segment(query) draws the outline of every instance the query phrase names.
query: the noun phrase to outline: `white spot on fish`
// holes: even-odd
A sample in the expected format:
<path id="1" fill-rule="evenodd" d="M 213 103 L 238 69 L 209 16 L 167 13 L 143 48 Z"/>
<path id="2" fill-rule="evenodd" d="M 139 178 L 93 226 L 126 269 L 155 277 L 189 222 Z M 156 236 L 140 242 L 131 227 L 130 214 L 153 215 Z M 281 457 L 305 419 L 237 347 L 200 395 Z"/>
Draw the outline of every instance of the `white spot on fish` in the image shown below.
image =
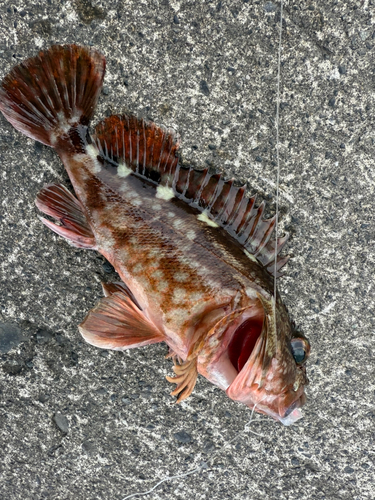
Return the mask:
<path id="1" fill-rule="evenodd" d="M 190 313 L 186 310 L 182 308 L 175 308 L 173 312 L 173 316 L 178 319 L 181 323 L 185 321 Z"/>
<path id="2" fill-rule="evenodd" d="M 196 238 L 196 232 L 192 230 L 188 230 L 190 231 L 187 231 L 186 235 L 188 239 L 193 240 Z"/>
<path id="3" fill-rule="evenodd" d="M 89 156 L 87 154 L 77 153 L 73 155 L 73 160 L 77 162 L 84 162 L 88 160 Z"/>
<path id="4" fill-rule="evenodd" d="M 160 249 L 154 248 L 150 250 L 148 255 L 152 258 L 157 257 L 160 255 Z"/>
<path id="5" fill-rule="evenodd" d="M 143 271 L 143 265 L 140 263 L 139 263 L 134 266 L 133 271 L 135 273 L 139 273 Z"/>
<path id="6" fill-rule="evenodd" d="M 188 278 L 188 274 L 183 272 L 178 272 L 174 274 L 174 280 L 178 282 L 185 282 Z"/>
<path id="7" fill-rule="evenodd" d="M 70 128 L 71 128 L 69 123 L 68 123 L 66 118 L 63 112 L 61 111 L 59 112 L 57 112 L 57 114 L 59 125 L 60 130 L 61 130 L 66 133 L 68 132 Z"/>
<path id="8" fill-rule="evenodd" d="M 180 219 L 175 219 L 173 222 L 173 226 L 176 228 L 180 228 L 183 225 L 184 221 Z"/>
<path id="9" fill-rule="evenodd" d="M 76 124 L 80 121 L 81 117 L 81 115 L 75 115 L 70 118 L 69 117 L 68 123 L 72 125 Z"/>
<path id="10" fill-rule="evenodd" d="M 243 249 L 244 252 L 247 257 L 251 260 L 255 262 L 257 262 L 257 260 L 255 256 L 250 253 L 245 249 Z"/>
<path id="11" fill-rule="evenodd" d="M 169 212 L 168 211 L 167 216 L 171 218 L 175 217 L 175 213 L 173 212 Z"/>
<path id="12" fill-rule="evenodd" d="M 171 200 L 175 195 L 172 188 L 171 188 L 167 186 L 158 185 L 156 191 L 156 197 L 167 201 Z"/>
<path id="13" fill-rule="evenodd" d="M 155 202 L 152 206 L 152 209 L 155 210 L 161 210 L 161 208 L 162 208 L 160 204 L 156 203 Z"/>
<path id="14" fill-rule="evenodd" d="M 184 299 L 186 295 L 186 291 L 184 289 L 180 288 L 176 288 L 173 293 L 173 301 L 176 303 L 180 303 Z"/>
<path id="15" fill-rule="evenodd" d="M 189 300 L 193 301 L 198 301 L 202 299 L 203 298 L 203 294 L 199 292 L 194 292 L 189 295 Z"/>
<path id="16" fill-rule="evenodd" d="M 120 163 L 118 166 L 117 171 L 117 175 L 122 178 L 126 178 L 128 176 L 132 173 L 132 170 L 123 163 Z"/>
<path id="17" fill-rule="evenodd" d="M 127 250 L 124 248 L 122 248 L 120 252 L 121 257 L 124 261 L 128 259 L 129 258 L 129 254 Z M 112 246 L 112 250 L 113 252 L 113 248 Z"/>
<path id="18" fill-rule="evenodd" d="M 92 161 L 91 168 L 89 167 L 92 173 L 96 173 L 100 172 L 102 168 L 100 164 L 97 159 L 98 153 L 98 149 L 97 151 L 96 147 L 91 144 L 86 146 L 86 150 L 88 155 L 91 159 Z"/>
<path id="19" fill-rule="evenodd" d="M 254 289 L 250 288 L 246 288 L 246 294 L 249 298 L 254 299 L 256 299 L 258 297 L 257 293 Z"/>
<path id="20" fill-rule="evenodd" d="M 119 189 L 120 192 L 126 193 L 125 198 L 128 202 L 135 206 L 140 206 L 143 204 L 142 199 L 136 192 L 132 191 L 128 191 L 128 187 L 127 182 L 124 182 L 122 186 Z"/>
<path id="21" fill-rule="evenodd" d="M 220 226 L 209 218 L 206 212 L 201 212 L 203 213 L 199 214 L 197 218 L 201 221 L 206 223 L 208 225 L 212 227 L 218 227 Z"/>
<path id="22" fill-rule="evenodd" d="M 100 248 L 109 253 L 113 251 L 113 248 L 116 242 L 115 242 L 114 238 L 106 236 L 106 237 L 100 239 L 100 242 L 98 242 L 100 246 Z M 128 256 L 123 256 L 123 258 L 126 258 Z"/>
<path id="23" fill-rule="evenodd" d="M 167 289 L 169 285 L 168 282 L 164 281 L 159 281 L 157 285 L 158 291 L 163 291 Z"/>
<path id="24" fill-rule="evenodd" d="M 164 274 L 162 270 L 158 269 L 159 270 L 155 270 L 151 275 L 153 278 L 160 279 L 164 277 Z"/>
<path id="25" fill-rule="evenodd" d="M 87 154 L 92 158 L 94 158 L 96 159 L 98 152 L 96 148 L 96 147 L 91 144 L 88 144 L 86 147 Z"/>
<path id="26" fill-rule="evenodd" d="M 214 348 L 218 346 L 219 342 L 219 340 L 214 337 L 211 337 L 209 340 L 209 346 L 212 348 Z"/>

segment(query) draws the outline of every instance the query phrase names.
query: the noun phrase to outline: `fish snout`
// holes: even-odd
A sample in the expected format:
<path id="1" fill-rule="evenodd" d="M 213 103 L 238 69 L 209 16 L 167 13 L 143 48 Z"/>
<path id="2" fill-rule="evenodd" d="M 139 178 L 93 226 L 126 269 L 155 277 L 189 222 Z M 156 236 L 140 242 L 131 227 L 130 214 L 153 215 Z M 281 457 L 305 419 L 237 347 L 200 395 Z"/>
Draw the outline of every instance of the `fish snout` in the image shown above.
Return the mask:
<path id="1" fill-rule="evenodd" d="M 298 398 L 288 406 L 283 408 L 283 407 L 279 408 L 279 421 L 284 425 L 288 426 L 292 424 L 301 418 L 302 418 L 302 414 L 301 410 L 302 406 L 306 403 L 306 396 L 303 390 Z"/>

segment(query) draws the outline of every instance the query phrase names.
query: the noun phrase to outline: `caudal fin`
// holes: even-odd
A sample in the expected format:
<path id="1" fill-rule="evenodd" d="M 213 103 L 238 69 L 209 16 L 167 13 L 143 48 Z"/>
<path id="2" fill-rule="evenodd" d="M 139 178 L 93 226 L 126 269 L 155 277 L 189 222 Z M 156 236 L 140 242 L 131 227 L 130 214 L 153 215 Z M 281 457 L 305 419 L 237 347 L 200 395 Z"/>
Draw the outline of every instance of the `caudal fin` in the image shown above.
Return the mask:
<path id="1" fill-rule="evenodd" d="M 87 125 L 94 114 L 95 107 L 101 90 L 105 69 L 105 58 L 94 49 L 72 45 L 60 46 L 56 45 L 48 49 L 14 67 L 4 79 L 0 88 L 0 109 L 4 116 L 15 128 L 29 137 L 53 147 L 58 138 L 68 132 L 70 128 L 79 125 Z"/>

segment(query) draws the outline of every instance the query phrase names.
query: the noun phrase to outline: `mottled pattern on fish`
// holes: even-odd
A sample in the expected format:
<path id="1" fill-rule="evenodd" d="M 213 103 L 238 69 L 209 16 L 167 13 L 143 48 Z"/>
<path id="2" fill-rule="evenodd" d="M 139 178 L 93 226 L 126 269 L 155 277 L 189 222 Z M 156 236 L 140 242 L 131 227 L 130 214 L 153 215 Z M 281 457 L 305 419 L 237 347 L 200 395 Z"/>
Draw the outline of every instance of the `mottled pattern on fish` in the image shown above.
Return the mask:
<path id="1" fill-rule="evenodd" d="M 257 207 L 255 197 L 248 198 L 244 187 L 236 187 L 233 180 L 223 180 L 222 175 L 183 167 L 177 154 L 178 141 L 174 132 L 129 115 L 114 115 L 100 122 L 91 137 L 88 128 L 103 80 L 105 61 L 95 50 L 73 46 L 55 46 L 18 66 L 5 78 L 0 93 L 0 108 L 6 118 L 20 131 L 55 148 L 64 163 L 75 191 L 76 198 L 60 185 L 45 186 L 39 194 L 36 202 L 39 210 L 60 221 L 59 226 L 44 218 L 46 225 L 78 247 L 96 249 L 110 261 L 122 279 L 121 283 L 103 285 L 105 296 L 83 321 L 79 329 L 87 341 L 99 347 L 122 349 L 165 341 L 174 360 L 176 377 L 167 379 L 178 384 L 173 393 L 184 399 L 193 389 L 198 372 L 226 391 L 232 397 L 288 425 L 301 417 L 298 408 L 304 403 L 304 386 L 307 382 L 304 364 L 309 353 L 308 340 L 294 331 L 279 295 L 274 309 L 273 278 L 289 258 L 277 255 L 277 269 L 274 268 L 275 251 L 279 254 L 287 239 L 287 235 L 275 242 L 272 235 L 276 219 L 263 220 L 264 203 Z"/>

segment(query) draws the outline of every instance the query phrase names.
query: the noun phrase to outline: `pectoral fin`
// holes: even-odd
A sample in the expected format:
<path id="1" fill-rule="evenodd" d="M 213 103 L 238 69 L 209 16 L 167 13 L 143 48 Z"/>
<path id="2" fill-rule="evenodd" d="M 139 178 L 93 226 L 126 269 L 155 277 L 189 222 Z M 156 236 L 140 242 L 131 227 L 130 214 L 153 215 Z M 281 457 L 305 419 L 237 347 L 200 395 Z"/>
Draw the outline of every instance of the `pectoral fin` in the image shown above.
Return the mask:
<path id="1" fill-rule="evenodd" d="M 165 337 L 128 296 L 124 292 L 118 291 L 107 297 L 102 298 L 99 302 L 88 314 L 84 320 L 79 326 L 79 330 L 87 342 L 97 347 L 116 350 L 124 350 L 128 348 L 138 347 L 163 341 Z"/>
<path id="2" fill-rule="evenodd" d="M 95 237 L 88 223 L 80 203 L 64 186 L 57 184 L 52 184 L 43 188 L 38 194 L 35 203 L 39 210 L 45 214 L 54 218 L 60 222 L 60 226 L 55 224 L 47 219 L 41 218 L 42 222 L 53 231 L 70 241 L 75 247 L 91 249 L 95 247 Z"/>
<path id="3" fill-rule="evenodd" d="M 193 358 L 192 360 L 183 361 L 179 360 L 177 356 L 173 353 L 172 355 L 167 357 L 173 357 L 174 365 L 173 369 L 176 375 L 175 377 L 171 377 L 167 376 L 166 379 L 172 383 L 177 384 L 177 386 L 171 393 L 172 396 L 178 395 L 177 403 L 178 403 L 190 396 L 195 386 L 198 375 L 197 366 L 197 358 Z"/>

